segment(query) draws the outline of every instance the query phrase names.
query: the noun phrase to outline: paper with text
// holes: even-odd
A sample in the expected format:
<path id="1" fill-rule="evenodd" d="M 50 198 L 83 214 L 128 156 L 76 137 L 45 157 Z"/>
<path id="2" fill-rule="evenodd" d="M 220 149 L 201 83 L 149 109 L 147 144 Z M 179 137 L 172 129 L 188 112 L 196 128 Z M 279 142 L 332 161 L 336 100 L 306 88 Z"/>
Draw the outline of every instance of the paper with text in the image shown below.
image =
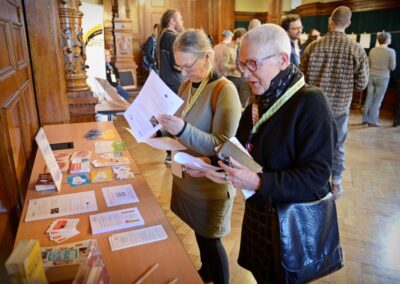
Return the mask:
<path id="1" fill-rule="evenodd" d="M 126 248 L 140 245 L 162 240 L 169 238 L 161 224 L 156 226 L 148 227 L 112 235 L 109 237 L 109 241 L 112 251 L 118 250 Z"/>
<path id="2" fill-rule="evenodd" d="M 161 128 L 161 124 L 157 121 L 157 116 L 161 114 L 168 114 L 173 115 L 179 108 L 183 104 L 183 100 L 174 93 L 161 79 L 153 70 L 149 76 L 136 99 L 124 113 L 124 115 L 131 129 L 136 140 L 140 142 L 148 138 L 155 133 Z"/>
<path id="3" fill-rule="evenodd" d="M 184 152 L 179 152 L 174 155 L 174 161 L 179 164 L 190 168 L 199 170 L 203 171 L 212 170 L 220 170 L 221 168 L 213 166 L 207 163 L 202 160 Z"/>
<path id="4" fill-rule="evenodd" d="M 365 49 L 369 49 L 370 48 L 371 40 L 371 34 L 367 33 L 362 33 L 364 34 L 360 34 L 360 43 L 361 47 Z"/>
<path id="5" fill-rule="evenodd" d="M 131 208 L 127 208 L 115 211 L 109 211 L 92 215 L 89 216 L 90 223 L 92 232 L 93 235 L 101 233 L 129 228 L 137 226 L 144 225 L 144 221 L 137 207 L 133 207 Z"/>
<path id="6" fill-rule="evenodd" d="M 107 207 L 117 206 L 127 204 L 139 202 L 139 200 L 131 184 L 124 184 L 126 185 L 122 185 L 107 187 L 102 188 L 103 196 L 105 200 Z"/>
<path id="7" fill-rule="evenodd" d="M 187 149 L 186 147 L 177 140 L 170 137 L 159 137 L 155 138 L 148 138 L 140 142 L 143 142 L 156 149 L 163 150 L 171 150 L 169 151 L 183 150 Z M 135 137 L 133 132 L 130 128 L 125 128 L 125 129 Z"/>
<path id="8" fill-rule="evenodd" d="M 33 199 L 29 200 L 27 212 L 25 219 L 26 222 L 45 219 L 77 214 L 90 212 L 98 210 L 96 199 L 94 191 L 89 191 L 85 192 L 76 193 L 60 195 L 46 197 Z"/>

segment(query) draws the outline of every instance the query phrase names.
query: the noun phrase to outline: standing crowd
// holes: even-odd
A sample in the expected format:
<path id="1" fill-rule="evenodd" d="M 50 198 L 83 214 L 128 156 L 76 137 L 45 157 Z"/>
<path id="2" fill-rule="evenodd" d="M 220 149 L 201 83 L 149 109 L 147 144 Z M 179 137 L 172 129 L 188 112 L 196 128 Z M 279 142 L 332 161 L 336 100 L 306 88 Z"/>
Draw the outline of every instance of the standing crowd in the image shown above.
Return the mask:
<path id="1" fill-rule="evenodd" d="M 206 162 L 220 167 L 223 171 L 203 171 L 178 165 L 172 160 L 171 170 L 173 174 L 171 210 L 194 230 L 202 264 L 198 271 L 204 282 L 229 283 L 229 264 L 227 255 L 221 239 L 230 232 L 233 202 L 237 189 L 245 189 L 251 194 L 246 198 L 238 264 L 251 272 L 258 283 L 278 283 L 288 281 L 283 275 L 279 247 L 275 241 L 278 231 L 276 220 L 276 205 L 283 203 L 302 203 L 323 200 L 331 196 L 335 200 L 343 193 L 342 180 L 345 167 L 345 149 L 351 100 L 354 91 L 361 91 L 368 86 L 368 94 L 362 121 L 370 126 L 380 126 L 378 119 L 380 105 L 388 85 L 391 70 L 395 69 L 395 53 L 390 47 L 390 34 L 383 32 L 378 35 L 379 46 L 372 49 L 368 57 L 363 48 L 347 36 L 345 30 L 350 26 L 352 13 L 348 7 L 340 6 L 333 11 L 328 22 L 329 32 L 321 38 L 317 30 L 310 32 L 310 40 L 304 45 L 299 44 L 303 27 L 300 17 L 296 15 L 288 15 L 283 18 L 281 26 L 273 24 L 263 24 L 257 19 L 250 21 L 249 29 L 223 30 L 222 41 L 213 47 L 209 36 L 201 29 L 184 29 L 182 16 L 178 10 L 167 10 L 163 15 L 158 26 L 158 33 L 152 40 L 156 47 L 148 69 L 157 70 L 161 79 L 184 100 L 184 104 L 175 115 L 162 115 L 157 118 L 163 127 L 158 136 L 170 135 L 187 147 L 186 152 Z M 232 137 L 236 137 L 239 142 L 262 168 L 262 172 L 254 172 L 231 157 L 228 161 L 221 162 L 216 155 L 216 148 Z"/>

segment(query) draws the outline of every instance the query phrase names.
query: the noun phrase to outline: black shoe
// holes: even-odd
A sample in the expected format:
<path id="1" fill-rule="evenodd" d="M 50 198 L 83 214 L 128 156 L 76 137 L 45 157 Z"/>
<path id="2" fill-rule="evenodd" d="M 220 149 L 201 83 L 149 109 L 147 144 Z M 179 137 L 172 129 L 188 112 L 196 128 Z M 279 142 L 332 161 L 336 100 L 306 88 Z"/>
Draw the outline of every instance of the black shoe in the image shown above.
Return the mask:
<path id="1" fill-rule="evenodd" d="M 199 274 L 203 281 L 203 282 L 207 283 L 209 282 L 213 282 L 213 278 L 210 271 L 208 270 L 206 266 L 202 265 L 200 269 L 198 271 Z"/>
<path id="2" fill-rule="evenodd" d="M 400 125 L 400 121 L 398 120 L 397 120 L 393 122 L 393 127 L 396 127 Z"/>

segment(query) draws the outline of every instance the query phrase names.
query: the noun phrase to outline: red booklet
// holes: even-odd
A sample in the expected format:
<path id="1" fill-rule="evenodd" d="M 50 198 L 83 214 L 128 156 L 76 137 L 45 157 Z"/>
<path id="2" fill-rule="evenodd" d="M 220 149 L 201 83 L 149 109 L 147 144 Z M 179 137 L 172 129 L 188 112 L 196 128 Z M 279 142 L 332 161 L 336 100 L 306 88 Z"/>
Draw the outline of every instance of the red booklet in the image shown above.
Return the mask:
<path id="1" fill-rule="evenodd" d="M 50 174 L 48 173 L 44 173 L 46 174 L 39 174 L 39 176 L 35 186 L 36 191 L 41 191 L 57 189 L 54 183 Z"/>

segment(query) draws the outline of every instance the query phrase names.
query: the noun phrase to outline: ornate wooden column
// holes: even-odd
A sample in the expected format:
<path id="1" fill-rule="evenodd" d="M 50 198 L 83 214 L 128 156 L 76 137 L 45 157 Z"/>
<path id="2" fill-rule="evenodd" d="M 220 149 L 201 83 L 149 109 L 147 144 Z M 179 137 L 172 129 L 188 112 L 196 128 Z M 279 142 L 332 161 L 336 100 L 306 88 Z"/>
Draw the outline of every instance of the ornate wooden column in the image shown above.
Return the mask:
<path id="1" fill-rule="evenodd" d="M 79 7 L 81 4 L 81 0 L 60 0 L 59 5 L 59 14 L 62 46 L 64 61 L 64 68 L 67 92 L 69 103 L 71 122 L 86 121 L 95 121 L 95 106 L 97 103 L 97 98 L 94 98 L 91 90 L 86 81 L 87 77 L 85 64 L 86 58 L 85 47 L 82 36 L 82 21 L 83 13 L 79 11 Z"/>
<path id="2" fill-rule="evenodd" d="M 115 47 L 114 43 L 113 26 L 113 21 L 112 23 L 113 17 L 113 10 L 112 1 L 110 0 L 103 0 L 104 14 L 104 20 L 103 18 L 104 26 L 104 36 L 105 48 L 109 50 L 112 56 L 114 56 L 114 51 Z"/>
<path id="3" fill-rule="evenodd" d="M 282 13 L 282 1 L 280 0 L 273 0 L 271 1 L 270 2 L 268 16 L 268 23 L 274 23 L 278 25 L 282 24 L 281 23 Z"/>
<path id="4" fill-rule="evenodd" d="M 126 2 L 126 0 L 118 0 L 118 17 L 114 17 L 114 26 L 115 48 L 115 53 L 116 65 L 119 70 L 132 70 L 135 77 L 135 85 L 137 81 L 136 78 L 136 69 L 137 67 L 134 60 L 133 51 L 133 36 L 132 23 L 130 17 L 130 11 L 129 6 Z"/>

